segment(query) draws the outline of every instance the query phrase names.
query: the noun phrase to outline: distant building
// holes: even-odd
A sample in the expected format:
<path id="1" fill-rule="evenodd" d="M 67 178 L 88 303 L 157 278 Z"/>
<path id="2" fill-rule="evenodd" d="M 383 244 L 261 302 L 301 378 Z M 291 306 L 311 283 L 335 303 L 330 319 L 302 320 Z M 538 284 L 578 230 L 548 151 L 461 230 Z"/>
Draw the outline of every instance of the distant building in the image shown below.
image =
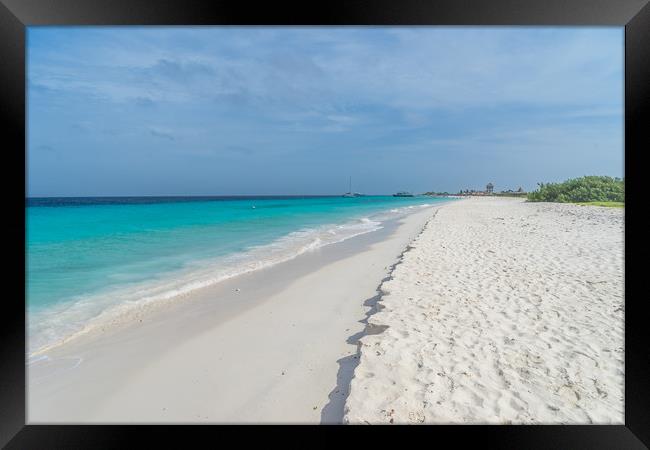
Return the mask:
<path id="1" fill-rule="evenodd" d="M 492 194 L 493 192 L 494 186 L 491 182 L 486 185 L 486 193 L 488 194 Z"/>

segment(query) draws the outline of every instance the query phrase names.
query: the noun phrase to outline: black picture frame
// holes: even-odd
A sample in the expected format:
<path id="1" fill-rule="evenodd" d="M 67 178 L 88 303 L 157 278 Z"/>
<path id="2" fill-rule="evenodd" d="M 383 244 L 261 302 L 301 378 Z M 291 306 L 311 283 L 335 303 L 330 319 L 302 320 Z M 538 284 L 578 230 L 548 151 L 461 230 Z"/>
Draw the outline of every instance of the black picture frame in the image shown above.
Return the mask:
<path id="1" fill-rule="evenodd" d="M 44 25 L 451 25 L 556 25 L 625 26 L 625 171 L 627 196 L 625 214 L 625 267 L 642 266 L 642 234 L 631 226 L 640 220 L 640 201 L 634 195 L 643 191 L 640 159 L 650 140 L 645 132 L 650 99 L 650 6 L 646 0 L 366 0 L 305 2 L 298 4 L 272 2 L 173 0 L 0 0 L 0 112 L 2 116 L 4 173 L 1 177 L 8 209 L 2 224 L 3 235 L 12 252 L 5 256 L 11 288 L 4 297 L 0 343 L 2 350 L 0 373 L 0 444 L 9 448 L 128 447 L 138 438 L 153 438 L 170 444 L 198 436 L 210 439 L 216 444 L 223 441 L 224 429 L 211 426 L 121 426 L 25 425 L 25 306 L 18 298 L 24 296 L 26 163 L 25 158 L 25 39 L 27 26 Z M 589 448 L 618 449 L 647 448 L 650 442 L 650 352 L 644 307 L 645 297 L 639 278 L 629 270 L 625 282 L 626 316 L 625 341 L 625 425 L 615 426 L 590 425 L 556 426 L 441 426 L 372 428 L 373 436 L 384 437 L 388 433 L 405 433 L 430 439 L 431 445 L 450 438 L 457 445 L 472 442 L 499 448 Z M 318 427 L 320 432 L 342 434 L 370 433 L 370 427 Z M 246 440 L 258 434 L 236 428 L 238 440 Z M 275 432 L 275 427 L 258 427 L 266 434 Z M 315 427 L 302 426 L 300 432 L 315 431 Z M 292 439 L 289 445 L 300 442 Z"/>

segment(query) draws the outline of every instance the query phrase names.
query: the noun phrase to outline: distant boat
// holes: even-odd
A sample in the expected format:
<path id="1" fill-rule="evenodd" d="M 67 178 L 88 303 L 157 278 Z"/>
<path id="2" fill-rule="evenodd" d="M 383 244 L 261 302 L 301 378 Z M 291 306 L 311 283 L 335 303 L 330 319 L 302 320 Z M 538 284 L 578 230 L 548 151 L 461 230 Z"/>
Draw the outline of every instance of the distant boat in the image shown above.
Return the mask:
<path id="1" fill-rule="evenodd" d="M 352 193 L 351 184 L 351 177 L 350 175 L 349 186 L 349 191 L 341 196 L 344 197 L 349 198 L 354 197 L 360 197 L 364 196 L 364 194 L 353 192 Z"/>
<path id="2" fill-rule="evenodd" d="M 400 192 L 398 192 L 392 195 L 395 197 L 414 197 L 413 193 L 402 191 Z"/>

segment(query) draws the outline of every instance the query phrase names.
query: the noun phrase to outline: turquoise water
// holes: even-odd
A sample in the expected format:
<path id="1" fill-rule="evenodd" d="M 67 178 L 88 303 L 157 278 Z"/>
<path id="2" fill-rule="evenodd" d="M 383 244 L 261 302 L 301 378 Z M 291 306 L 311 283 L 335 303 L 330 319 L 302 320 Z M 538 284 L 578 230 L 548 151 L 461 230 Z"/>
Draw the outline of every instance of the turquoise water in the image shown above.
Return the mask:
<path id="1" fill-rule="evenodd" d="M 210 198 L 29 199 L 27 205 L 27 298 L 30 350 L 34 351 L 54 343 L 117 311 L 155 301 L 169 299 L 235 275 L 284 261 L 304 252 L 380 228 L 383 221 L 414 211 L 421 205 L 442 202 L 448 199 L 423 197 L 403 198 L 371 196 L 353 198 L 331 197 L 237 198 Z"/>

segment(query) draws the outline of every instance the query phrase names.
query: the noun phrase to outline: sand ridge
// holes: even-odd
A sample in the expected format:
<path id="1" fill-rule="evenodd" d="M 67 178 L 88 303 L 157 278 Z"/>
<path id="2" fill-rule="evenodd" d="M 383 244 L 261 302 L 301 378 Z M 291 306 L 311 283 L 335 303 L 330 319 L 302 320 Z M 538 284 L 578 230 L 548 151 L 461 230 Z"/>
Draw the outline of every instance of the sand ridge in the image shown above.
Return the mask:
<path id="1" fill-rule="evenodd" d="M 363 336 L 360 341 L 360 362 L 355 371 L 345 409 L 345 423 L 624 423 L 624 391 L 623 209 L 531 202 L 508 198 L 471 198 L 445 205 L 412 243 L 381 288 L 381 310 L 368 319 L 369 326 L 386 328 L 382 333 Z"/>

